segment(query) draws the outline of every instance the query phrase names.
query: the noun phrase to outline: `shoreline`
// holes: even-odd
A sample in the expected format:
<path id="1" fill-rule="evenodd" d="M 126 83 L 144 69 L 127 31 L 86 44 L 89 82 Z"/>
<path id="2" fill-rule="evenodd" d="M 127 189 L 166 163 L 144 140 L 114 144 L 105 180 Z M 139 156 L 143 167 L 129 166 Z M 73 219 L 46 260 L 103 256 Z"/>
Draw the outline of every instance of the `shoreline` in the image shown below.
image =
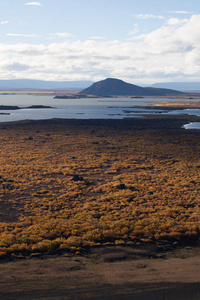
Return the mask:
<path id="1" fill-rule="evenodd" d="M 142 129 L 184 129 L 183 126 L 184 125 L 191 122 L 200 122 L 200 117 L 193 115 L 189 115 L 185 114 L 181 115 L 150 115 L 152 114 L 141 117 L 135 117 L 133 118 L 129 117 L 121 119 L 71 119 L 57 118 L 47 119 L 33 120 L 29 119 L 16 121 L 10 121 L 0 122 L 0 126 L 11 126 L 15 125 L 17 126 L 21 125 L 22 126 L 26 124 L 41 125 L 50 124 L 48 125 L 55 124 L 72 125 L 77 127 L 80 126 L 84 126 L 113 127 L 117 129 L 123 128 Z"/>

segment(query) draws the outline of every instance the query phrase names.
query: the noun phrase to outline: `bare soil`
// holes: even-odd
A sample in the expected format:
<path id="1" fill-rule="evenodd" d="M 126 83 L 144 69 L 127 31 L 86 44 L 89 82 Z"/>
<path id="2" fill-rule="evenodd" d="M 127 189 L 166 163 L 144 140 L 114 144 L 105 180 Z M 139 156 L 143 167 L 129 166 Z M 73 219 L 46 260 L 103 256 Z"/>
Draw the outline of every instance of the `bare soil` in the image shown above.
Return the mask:
<path id="1" fill-rule="evenodd" d="M 176 299 L 187 300 L 191 299 L 193 300 L 200 299 L 200 247 L 187 247 L 160 253 L 160 258 L 153 258 L 155 252 L 152 246 L 135 248 L 132 245 L 124 247 L 119 246 L 115 247 L 108 246 L 93 249 L 90 253 L 80 256 L 68 255 L 44 256 L 21 259 L 19 258 L 12 261 L 1 262 L 0 267 L 0 298 L 5 299 L 111 299 L 162 299 L 169 300 Z"/>

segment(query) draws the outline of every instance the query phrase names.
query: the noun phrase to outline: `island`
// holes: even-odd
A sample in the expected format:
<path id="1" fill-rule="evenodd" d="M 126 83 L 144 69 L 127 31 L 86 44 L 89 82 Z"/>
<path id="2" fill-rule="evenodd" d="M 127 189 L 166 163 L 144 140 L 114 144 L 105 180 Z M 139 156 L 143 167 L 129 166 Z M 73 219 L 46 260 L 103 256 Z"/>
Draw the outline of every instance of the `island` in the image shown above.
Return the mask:
<path id="1" fill-rule="evenodd" d="M 4 105 L 0 105 L 0 110 L 16 110 L 21 109 L 17 106 L 10 106 Z"/>
<path id="2" fill-rule="evenodd" d="M 50 106 L 37 105 L 34 105 L 27 107 L 11 106 L 4 105 L 0 105 L 0 110 L 13 110 L 28 109 L 39 109 L 54 108 Z"/>
<path id="3" fill-rule="evenodd" d="M 38 105 L 33 105 L 31 106 L 22 108 L 25 109 L 45 109 L 54 108 L 50 106 Z"/>
<path id="4" fill-rule="evenodd" d="M 90 95 L 78 94 L 75 94 L 71 95 L 57 95 L 52 99 L 74 99 L 89 98 L 99 98 L 99 97 L 95 95 Z"/>

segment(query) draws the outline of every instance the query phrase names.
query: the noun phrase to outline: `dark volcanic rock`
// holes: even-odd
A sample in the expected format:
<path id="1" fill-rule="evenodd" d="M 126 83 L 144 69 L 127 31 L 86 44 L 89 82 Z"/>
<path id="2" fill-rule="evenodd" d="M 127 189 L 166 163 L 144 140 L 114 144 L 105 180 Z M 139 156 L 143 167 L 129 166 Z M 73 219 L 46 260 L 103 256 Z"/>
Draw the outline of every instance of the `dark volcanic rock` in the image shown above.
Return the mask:
<path id="1" fill-rule="evenodd" d="M 122 183 L 118 185 L 117 184 L 117 188 L 120 190 L 122 190 L 126 189 L 126 185 Z"/>
<path id="2" fill-rule="evenodd" d="M 76 181 L 75 182 L 79 181 L 83 181 L 84 180 L 82 176 L 76 175 L 74 175 L 72 179 L 72 181 Z"/>
<path id="3" fill-rule="evenodd" d="M 148 87 L 144 88 L 136 85 L 130 84 L 118 79 L 108 78 L 107 79 L 97 82 L 93 84 L 89 87 L 81 91 L 80 94 L 85 95 L 95 95 L 102 96 L 106 95 L 111 96 L 164 96 L 175 95 L 179 95 L 183 94 L 182 92 L 169 89 L 155 88 Z"/>

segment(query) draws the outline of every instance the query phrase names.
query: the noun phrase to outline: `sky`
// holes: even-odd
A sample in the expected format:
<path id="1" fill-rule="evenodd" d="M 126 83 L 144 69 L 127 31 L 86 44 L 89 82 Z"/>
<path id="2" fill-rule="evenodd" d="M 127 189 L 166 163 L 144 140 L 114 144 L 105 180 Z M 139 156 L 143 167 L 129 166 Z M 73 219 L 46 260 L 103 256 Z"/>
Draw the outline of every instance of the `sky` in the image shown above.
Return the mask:
<path id="1" fill-rule="evenodd" d="M 116 78 L 135 84 L 147 85 L 152 83 L 174 81 L 178 82 L 193 81 L 200 81 L 200 0 L 169 0 L 165 1 L 159 0 L 44 0 L 37 1 L 19 0 L 0 0 L 0 79 L 33 79 L 59 81 L 84 80 L 98 81 L 109 77 Z"/>

